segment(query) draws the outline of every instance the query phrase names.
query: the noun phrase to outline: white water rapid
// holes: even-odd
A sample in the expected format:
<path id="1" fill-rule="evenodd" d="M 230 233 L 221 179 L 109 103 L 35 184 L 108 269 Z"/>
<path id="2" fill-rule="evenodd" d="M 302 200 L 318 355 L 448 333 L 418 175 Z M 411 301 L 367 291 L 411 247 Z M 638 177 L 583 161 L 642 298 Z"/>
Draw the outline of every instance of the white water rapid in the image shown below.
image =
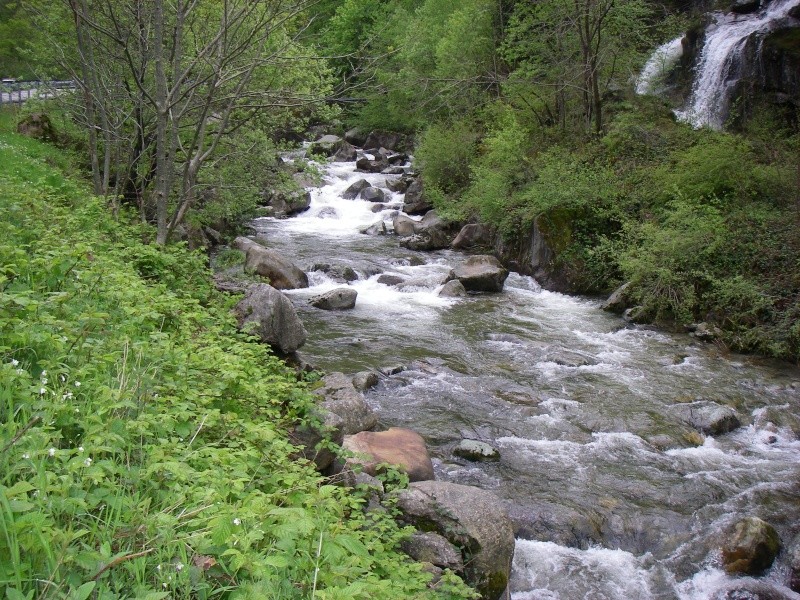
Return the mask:
<path id="1" fill-rule="evenodd" d="M 700 600 L 751 596 L 717 596 L 750 579 L 729 577 L 722 568 L 719 549 L 726 533 L 743 516 L 758 516 L 774 525 L 785 545 L 800 531 L 800 370 L 782 363 L 721 353 L 715 346 L 633 325 L 600 310 L 598 301 L 545 291 L 532 279 L 512 272 L 502 293 L 443 299 L 436 294 L 444 278 L 465 256 L 451 251 L 421 253 L 402 249 L 394 235 L 364 235 L 359 230 L 380 220 L 389 225 L 404 196 L 385 190 L 387 175 L 356 173 L 354 163 L 323 164 L 324 184 L 312 190 L 311 210 L 291 219 L 259 218 L 253 225 L 269 246 L 307 270 L 319 263 L 351 267 L 360 277 L 348 284 L 318 270 L 310 273 L 312 288 L 288 292 L 310 334 L 302 355 L 321 369 L 348 373 L 399 365 L 365 396 L 384 426 L 411 427 L 426 438 L 439 479 L 490 489 L 504 501 L 518 536 L 510 591 L 512 600 Z M 735 408 L 743 424 L 738 430 L 702 440 L 685 419 L 686 410 L 707 401 Z M 351 285 L 359 293 L 354 310 L 332 312 L 310 308 L 307 297 L 343 285 Z M 452 455 L 461 438 L 481 439 L 500 450 L 499 461 L 473 463 Z M 368 201 L 342 199 L 342 191 L 362 177 L 386 191 L 388 207 L 374 209 Z M 770 585 L 783 599 L 800 598 L 787 588 L 787 560 L 783 554 L 758 585 Z M 404 277 L 406 284 L 388 285 L 377 281 L 380 273 Z"/>
<path id="2" fill-rule="evenodd" d="M 682 43 L 684 36 L 682 35 L 658 47 L 643 68 L 636 82 L 636 93 L 642 95 L 659 93 L 663 77 L 668 74 L 673 67 L 677 64 L 683 53 L 683 47 Z"/>
<path id="3" fill-rule="evenodd" d="M 696 128 L 707 126 L 714 129 L 721 129 L 727 119 L 730 102 L 730 94 L 740 75 L 741 56 L 748 38 L 752 35 L 769 32 L 778 20 L 788 17 L 789 10 L 798 4 L 798 0 L 773 0 L 758 12 L 742 15 L 729 12 L 716 12 L 711 15 L 713 21 L 706 29 L 704 45 L 697 64 L 695 78 L 691 94 L 685 109 L 675 112 L 679 119 L 689 123 Z"/>

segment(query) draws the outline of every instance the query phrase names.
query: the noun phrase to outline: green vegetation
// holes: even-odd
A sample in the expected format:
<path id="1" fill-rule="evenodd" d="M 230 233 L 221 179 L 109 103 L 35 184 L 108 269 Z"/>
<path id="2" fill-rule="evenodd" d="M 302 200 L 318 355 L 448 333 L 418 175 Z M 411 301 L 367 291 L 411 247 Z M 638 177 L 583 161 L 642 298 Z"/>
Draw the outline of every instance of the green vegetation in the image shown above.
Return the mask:
<path id="1" fill-rule="evenodd" d="M 150 226 L 125 224 L 136 220 L 123 211 L 118 219 L 71 174 L 72 163 L 63 152 L 5 131 L 0 134 L 0 464 L 0 596 L 12 600 L 39 598 L 325 598 L 467 598 L 470 592 L 449 575 L 431 591 L 425 587 L 431 576 L 394 550 L 404 533 L 386 512 L 366 511 L 365 494 L 327 483 L 305 459 L 298 459 L 286 433 L 296 424 L 309 421 L 313 403 L 302 382 L 264 347 L 236 331 L 229 309 L 234 299 L 219 295 L 210 286 L 204 258 L 179 246 L 162 247 L 141 242 L 154 236 Z"/>

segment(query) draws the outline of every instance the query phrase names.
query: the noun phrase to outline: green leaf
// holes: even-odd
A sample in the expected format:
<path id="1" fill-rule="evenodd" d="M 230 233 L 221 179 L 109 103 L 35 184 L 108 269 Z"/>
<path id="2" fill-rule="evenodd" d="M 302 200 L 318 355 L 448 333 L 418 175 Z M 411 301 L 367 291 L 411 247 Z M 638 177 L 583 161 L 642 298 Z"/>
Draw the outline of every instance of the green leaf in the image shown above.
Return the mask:
<path id="1" fill-rule="evenodd" d="M 91 581 L 82 585 L 71 593 L 68 600 L 85 600 L 91 595 L 93 591 L 96 586 L 96 581 Z"/>

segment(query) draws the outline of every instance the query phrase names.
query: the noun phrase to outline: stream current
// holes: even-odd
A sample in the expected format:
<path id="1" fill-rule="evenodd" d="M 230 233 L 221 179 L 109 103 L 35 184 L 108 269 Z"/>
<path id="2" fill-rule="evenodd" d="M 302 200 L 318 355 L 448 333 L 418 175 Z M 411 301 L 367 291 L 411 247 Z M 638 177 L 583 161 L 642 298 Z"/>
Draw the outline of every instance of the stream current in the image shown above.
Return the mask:
<path id="1" fill-rule="evenodd" d="M 719 549 L 725 533 L 743 516 L 758 516 L 775 526 L 785 547 L 800 530 L 800 410 L 800 369 L 758 358 L 727 354 L 685 335 L 669 334 L 630 324 L 601 310 L 598 301 L 545 291 L 531 278 L 511 273 L 502 292 L 451 299 L 436 295 L 444 276 L 465 257 L 453 251 L 418 253 L 399 247 L 397 237 L 364 235 L 359 230 L 382 219 L 390 228 L 392 213 L 402 206 L 403 196 L 384 189 L 388 175 L 357 173 L 353 162 L 324 164 L 322 185 L 312 189 L 311 209 L 290 219 L 260 218 L 253 223 L 257 236 L 309 272 L 311 288 L 287 292 L 310 334 L 301 353 L 320 370 L 350 372 L 402 365 L 406 370 L 385 377 L 365 395 L 383 427 L 400 426 L 416 429 L 428 442 L 438 479 L 490 489 L 504 501 L 518 531 L 510 592 L 513 600 L 566 600 L 707 599 L 736 582 L 722 570 Z M 688 403 L 711 401 L 736 408 L 743 426 L 723 436 L 701 438 L 681 417 Z M 321 263 L 350 266 L 360 277 L 350 284 L 359 294 L 354 310 L 329 312 L 308 307 L 307 298 L 343 285 L 311 267 Z M 452 448 L 463 438 L 483 440 L 500 450 L 499 461 L 474 463 L 452 456 Z M 387 209 L 375 214 L 369 201 L 342 199 L 342 191 L 362 177 L 386 192 Z M 785 587 L 789 572 L 782 554 L 765 577 L 789 598 L 800 598 Z M 395 274 L 414 281 L 403 289 L 376 282 L 380 273 Z"/>

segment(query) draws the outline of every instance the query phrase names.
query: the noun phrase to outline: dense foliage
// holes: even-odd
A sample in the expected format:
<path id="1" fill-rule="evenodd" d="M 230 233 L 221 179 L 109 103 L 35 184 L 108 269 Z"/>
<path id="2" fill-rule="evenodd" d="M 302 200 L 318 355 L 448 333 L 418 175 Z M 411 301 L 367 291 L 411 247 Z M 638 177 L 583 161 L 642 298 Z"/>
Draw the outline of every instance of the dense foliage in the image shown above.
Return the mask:
<path id="1" fill-rule="evenodd" d="M 288 429 L 310 419 L 311 397 L 297 377 L 265 347 L 236 332 L 229 311 L 232 299 L 221 297 L 211 288 L 203 257 L 176 245 L 165 248 L 142 243 L 153 235 L 149 228 L 114 220 L 101 199 L 89 195 L 66 154 L 15 135 L 0 133 L 0 570 L 0 596 L 13 600 L 37 598 L 408 598 L 469 596 L 458 580 L 446 579 L 431 591 L 426 586 L 430 576 L 394 550 L 403 533 L 385 511 L 366 511 L 363 493 L 326 483 L 288 441 Z"/>

